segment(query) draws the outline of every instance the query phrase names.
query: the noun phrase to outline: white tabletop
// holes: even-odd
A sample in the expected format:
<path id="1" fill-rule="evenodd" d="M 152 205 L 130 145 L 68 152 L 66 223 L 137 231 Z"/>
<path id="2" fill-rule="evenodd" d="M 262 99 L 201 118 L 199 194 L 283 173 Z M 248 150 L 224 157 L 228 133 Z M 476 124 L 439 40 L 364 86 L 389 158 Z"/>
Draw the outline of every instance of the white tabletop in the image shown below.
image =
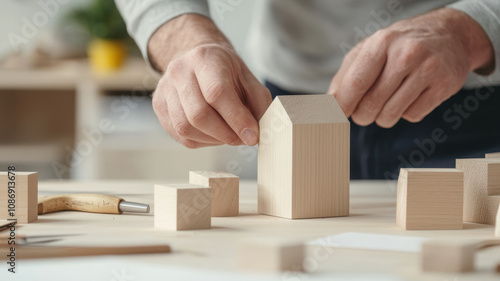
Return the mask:
<path id="1" fill-rule="evenodd" d="M 161 279 L 170 280 L 238 280 L 243 279 L 254 280 L 258 278 L 264 280 L 330 280 L 335 277 L 341 280 L 499 280 L 500 276 L 494 273 L 494 268 L 500 261 L 500 249 L 496 248 L 485 249 L 476 255 L 476 271 L 466 275 L 421 273 L 419 253 L 336 248 L 323 248 L 319 246 L 307 246 L 306 256 L 310 258 L 307 268 L 312 272 L 304 273 L 286 273 L 278 275 L 259 274 L 254 276 L 237 268 L 238 244 L 241 240 L 254 237 L 290 237 L 308 241 L 314 239 L 347 232 L 354 232 L 430 238 L 467 237 L 491 239 L 495 230 L 493 226 L 474 224 L 464 224 L 464 230 L 430 231 L 405 231 L 395 225 L 396 200 L 396 183 L 389 181 L 352 181 L 351 186 L 351 216 L 345 217 L 318 219 L 290 220 L 257 214 L 257 185 L 255 181 L 242 181 L 240 185 L 240 217 L 212 218 L 212 230 L 172 232 L 153 228 L 153 214 L 127 214 L 117 215 L 68 212 L 53 213 L 40 216 L 37 222 L 19 227 L 16 234 L 38 235 L 49 234 L 84 234 L 53 243 L 56 245 L 139 245 L 159 242 L 170 244 L 173 253 L 163 254 L 33 260 L 18 261 L 16 274 L 8 273 L 6 264 L 0 265 L 0 280 L 79 280 L 132 281 Z M 109 181 L 105 182 L 40 182 L 39 187 L 39 196 L 76 192 L 112 194 L 128 200 L 153 205 L 153 182 Z"/>

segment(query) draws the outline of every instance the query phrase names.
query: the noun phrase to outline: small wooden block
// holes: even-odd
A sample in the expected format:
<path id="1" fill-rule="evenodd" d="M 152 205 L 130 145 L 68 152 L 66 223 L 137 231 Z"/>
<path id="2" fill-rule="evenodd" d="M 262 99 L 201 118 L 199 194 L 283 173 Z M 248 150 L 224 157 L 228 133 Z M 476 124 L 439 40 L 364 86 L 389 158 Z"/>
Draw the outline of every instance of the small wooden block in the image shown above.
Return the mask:
<path id="1" fill-rule="evenodd" d="M 500 158 L 500 152 L 495 152 L 497 153 L 491 153 L 485 154 L 485 158 Z"/>
<path id="2" fill-rule="evenodd" d="M 259 122 L 260 134 L 258 153 L 258 212 L 263 214 L 293 219 L 345 216 L 349 216 L 349 166 L 350 124 L 338 103 L 332 95 L 294 95 L 290 96 L 278 96 L 272 103 Z"/>
<path id="3" fill-rule="evenodd" d="M 263 239 L 254 239 L 242 242 L 239 248 L 239 257 L 238 261 L 240 269 L 244 270 L 253 271 L 277 272 L 288 271 L 303 271 L 304 251 L 304 247 L 303 243 L 292 241 L 288 241 L 281 239 L 261 238 Z"/>
<path id="4" fill-rule="evenodd" d="M 211 192 L 210 187 L 191 184 L 172 184 L 170 185 L 155 185 L 154 194 L 154 227 L 163 228 L 170 230 L 186 230 L 211 229 Z"/>
<path id="5" fill-rule="evenodd" d="M 495 232 L 495 236 L 496 236 L 500 237 L 500 205 L 499 208 L 497 212 L 496 221 Z"/>
<path id="6" fill-rule="evenodd" d="M 397 188 L 397 208 L 396 221 L 399 226 L 407 230 L 432 230 L 463 229 L 463 172 L 456 169 L 408 169 L 404 168 L 400 170 Z"/>
<path id="7" fill-rule="evenodd" d="M 210 186 L 212 191 L 212 206 L 211 213 L 212 217 L 219 217 L 238 216 L 239 212 L 239 177 L 230 173 L 224 172 L 194 171 L 190 171 L 189 176 L 189 183 L 205 186 Z"/>
<path id="8" fill-rule="evenodd" d="M 474 241 L 447 239 L 449 240 L 436 240 L 425 242 L 422 246 L 422 251 L 421 255 L 422 259 L 422 267 L 423 271 L 444 272 L 448 272 L 452 273 L 457 272 L 466 272 L 474 270 L 474 257 L 475 253 L 478 248 L 478 242 Z"/>
<path id="9" fill-rule="evenodd" d="M 477 159 L 456 159 L 456 168 L 464 172 L 464 221 L 468 222 L 494 225 L 496 221 L 496 214 L 500 204 L 500 159 L 490 158 L 481 158 Z"/>
<path id="10" fill-rule="evenodd" d="M 35 172 L 14 172 L 15 176 L 15 210 L 14 215 L 12 218 L 8 211 L 9 207 L 9 203 L 8 184 L 9 180 L 7 172 L 0 172 L 0 219 L 17 219 L 17 223 L 24 224 L 35 222 L 38 218 L 38 174 Z"/>
<path id="11" fill-rule="evenodd" d="M 451 238 L 453 239 L 439 240 L 434 240 L 426 242 L 422 245 L 421 257 L 422 259 L 422 271 L 445 272 L 452 273 L 469 272 L 474 270 L 474 261 L 476 252 L 482 249 L 500 245 L 500 240 L 483 240 L 461 239 Z"/>

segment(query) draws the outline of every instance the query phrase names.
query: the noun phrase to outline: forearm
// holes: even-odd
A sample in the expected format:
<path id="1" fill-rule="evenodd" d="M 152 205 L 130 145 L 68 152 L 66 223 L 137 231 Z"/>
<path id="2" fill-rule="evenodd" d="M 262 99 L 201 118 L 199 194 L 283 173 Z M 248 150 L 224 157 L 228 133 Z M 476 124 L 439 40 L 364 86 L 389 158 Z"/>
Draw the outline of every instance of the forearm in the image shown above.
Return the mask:
<path id="1" fill-rule="evenodd" d="M 470 39 L 473 44 L 476 40 L 484 34 L 489 38 L 489 42 L 491 47 L 491 52 L 487 54 L 492 56 L 488 64 L 481 68 L 481 67 L 476 70 L 477 73 L 483 75 L 490 75 L 495 80 L 500 80 L 500 37 L 497 35 L 500 34 L 500 1 L 496 0 L 462 0 L 447 6 L 466 14 L 476 22 L 471 24 L 480 26 L 481 30 L 474 36 Z M 481 46 L 472 46 L 474 52 L 485 57 L 486 57 L 486 54 L 482 53 Z"/>
<path id="2" fill-rule="evenodd" d="M 493 45 L 485 31 L 479 24 L 478 22 L 468 15 L 466 13 L 448 8 L 443 10 L 447 16 L 442 19 L 449 30 L 451 34 L 461 34 L 461 40 L 469 54 L 470 71 L 474 71 L 481 74 L 488 74 L 492 72 L 495 66 L 495 57 Z M 454 11 L 453 13 L 449 13 L 446 11 Z"/>
<path id="3" fill-rule="evenodd" d="M 127 25 L 128 32 L 134 39 L 136 43 L 147 62 L 149 62 L 148 53 L 148 44 L 153 34 L 162 26 L 170 21 L 174 20 L 178 17 L 187 14 L 195 14 L 210 17 L 208 0 L 115 0 L 116 4 L 122 15 Z"/>
<path id="4" fill-rule="evenodd" d="M 192 14 L 187 14 L 178 17 L 167 22 L 157 29 L 148 42 L 147 49 L 149 59 L 152 65 L 159 71 L 163 73 L 171 60 L 201 45 L 210 44 L 217 44 L 231 48 L 230 42 L 216 26 L 211 19 L 200 15 Z"/>

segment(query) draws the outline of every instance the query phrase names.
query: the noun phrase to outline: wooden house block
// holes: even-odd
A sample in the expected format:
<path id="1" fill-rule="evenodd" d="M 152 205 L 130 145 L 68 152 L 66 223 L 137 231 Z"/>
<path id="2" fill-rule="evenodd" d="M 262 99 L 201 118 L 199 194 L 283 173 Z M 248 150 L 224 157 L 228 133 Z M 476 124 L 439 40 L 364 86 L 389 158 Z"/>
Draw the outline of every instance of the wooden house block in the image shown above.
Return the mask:
<path id="1" fill-rule="evenodd" d="M 190 171 L 189 176 L 189 183 L 205 186 L 210 186 L 212 194 L 211 213 L 212 217 L 219 217 L 238 216 L 239 212 L 239 177 L 227 172 Z"/>
<path id="2" fill-rule="evenodd" d="M 155 185 L 154 192 L 154 223 L 155 227 L 171 230 L 186 230 L 211 229 L 211 192 L 210 187 L 191 184 L 171 184 L 169 185 Z"/>
<path id="3" fill-rule="evenodd" d="M 7 172 L 0 172 L 0 219 L 17 219 L 17 223 L 24 224 L 36 221 L 38 218 L 38 174 L 35 172 L 19 172 L 13 171 L 14 175 Z M 10 193 L 11 194 L 15 194 L 15 206 L 9 206 L 9 195 L 9 185 L 11 190 L 15 190 L 15 193 Z M 14 216 L 11 216 L 9 209 L 13 209 Z M 14 182 L 16 184 L 8 183 L 10 182 Z M 15 178 L 8 179 L 13 176 Z M 15 189 L 11 187 L 15 185 Z"/>
<path id="4" fill-rule="evenodd" d="M 329 95 L 295 95 L 291 96 L 280 96 L 275 99 L 260 120 L 260 137 L 258 151 L 258 213 L 293 219 L 341 216 L 349 216 L 349 151 L 350 125 L 345 115 L 333 96 Z"/>
<path id="5" fill-rule="evenodd" d="M 438 240 L 433 240 L 425 242 L 422 246 L 421 256 L 422 260 L 422 271 L 457 273 L 474 271 L 474 261 L 476 252 L 482 249 L 500 245 L 500 240 L 486 240 L 460 239 L 452 238 L 454 239 Z"/>
<path id="6" fill-rule="evenodd" d="M 495 225 L 496 214 L 500 204 L 500 159 L 490 158 L 482 159 L 456 159 L 456 168 L 464 172 L 464 221 L 469 222 Z"/>
<path id="7" fill-rule="evenodd" d="M 239 248 L 238 259 L 239 268 L 243 270 L 254 271 L 274 272 L 291 271 L 303 271 L 304 251 L 304 247 L 303 243 L 294 241 L 270 238 L 266 237 L 267 238 L 249 240 L 241 243 Z"/>
<path id="8" fill-rule="evenodd" d="M 485 154 L 485 158 L 500 158 L 500 152 L 495 152 L 497 153 L 491 153 Z"/>
<path id="9" fill-rule="evenodd" d="M 463 172 L 456 169 L 406 169 L 404 168 L 400 170 L 397 188 L 397 206 L 396 221 L 399 226 L 407 230 L 433 230 L 462 229 L 463 213 Z"/>

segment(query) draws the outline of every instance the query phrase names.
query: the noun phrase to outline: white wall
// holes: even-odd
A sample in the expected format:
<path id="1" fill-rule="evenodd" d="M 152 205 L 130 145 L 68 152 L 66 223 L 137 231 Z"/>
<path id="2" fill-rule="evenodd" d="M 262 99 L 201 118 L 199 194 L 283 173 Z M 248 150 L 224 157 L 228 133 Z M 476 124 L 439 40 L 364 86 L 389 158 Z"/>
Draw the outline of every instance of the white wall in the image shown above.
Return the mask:
<path id="1" fill-rule="evenodd" d="M 68 11 L 75 7 L 89 3 L 92 0 L 2 0 L 0 11 L 0 58 L 20 48 L 30 50 L 43 39 L 58 37 L 65 39 L 73 38 L 62 33 L 66 27 L 61 21 Z M 216 148 L 204 149 L 196 153 L 180 146 L 176 149 L 176 157 L 183 162 L 190 162 L 198 168 L 229 170 L 243 178 L 256 178 L 256 147 L 231 147 L 225 146 Z M 212 15 L 218 25 L 230 39 L 238 52 L 247 62 L 251 62 L 246 51 L 246 42 L 248 31 L 255 5 L 255 1 L 247 0 L 210 0 Z M 151 119 L 152 109 L 149 113 L 142 111 L 143 123 Z M 133 131 L 138 122 L 131 122 L 128 126 Z M 204 159 L 204 162 L 196 158 L 211 155 L 211 159 Z M 208 161 L 210 166 L 202 167 L 197 166 Z M 156 126 L 160 133 L 162 128 Z M 151 176 L 145 172 L 143 176 Z M 122 162 L 117 157 L 116 161 Z M 52 34 L 50 38 L 47 34 Z M 172 159 L 168 161 L 178 161 Z"/>
<path id="2" fill-rule="evenodd" d="M 27 50 L 32 49 L 40 39 L 55 30 L 63 30 L 67 26 L 59 24 L 69 10 L 89 2 L 88 0 L 3 0 L 1 5 L 0 14 L 0 58 L 18 50 Z"/>

